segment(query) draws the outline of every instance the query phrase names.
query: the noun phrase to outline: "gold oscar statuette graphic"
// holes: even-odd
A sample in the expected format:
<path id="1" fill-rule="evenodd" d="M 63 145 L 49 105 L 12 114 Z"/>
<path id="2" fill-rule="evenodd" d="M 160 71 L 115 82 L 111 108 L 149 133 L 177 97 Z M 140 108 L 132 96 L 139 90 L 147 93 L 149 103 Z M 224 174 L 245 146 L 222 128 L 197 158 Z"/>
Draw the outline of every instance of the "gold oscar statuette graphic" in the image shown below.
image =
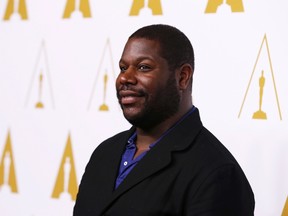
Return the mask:
<path id="1" fill-rule="evenodd" d="M 98 67 L 95 79 L 93 84 L 92 89 L 88 103 L 87 110 L 89 110 L 94 100 L 95 90 L 98 85 L 99 77 L 101 78 L 103 77 L 104 84 L 103 91 L 103 98 L 102 103 L 99 107 L 98 111 L 109 111 L 109 107 L 108 107 L 106 99 L 108 94 L 111 89 L 111 82 L 107 82 L 112 78 L 112 80 L 115 80 L 114 63 L 113 58 L 112 51 L 109 38 L 107 38 L 102 54 Z M 108 71 L 109 73 L 109 79 L 108 80 Z M 97 95 L 97 100 L 99 96 L 100 95 Z M 96 92 L 101 92 L 101 90 L 100 90 Z M 104 71 L 103 67 L 104 68 L 106 69 Z M 114 83 L 113 86 L 114 88 Z"/>
<path id="2" fill-rule="evenodd" d="M 129 16 L 138 16 L 141 10 L 144 10 L 150 8 L 152 12 L 153 15 L 161 15 L 163 14 L 162 11 L 161 1 L 159 0 L 133 0 L 133 2 L 132 7 L 131 7 Z"/>
<path id="3" fill-rule="evenodd" d="M 89 18 L 91 17 L 91 14 L 89 0 L 67 0 L 67 1 L 63 16 L 64 19 L 71 18 L 71 17 L 74 18 L 80 17 Z"/>
<path id="4" fill-rule="evenodd" d="M 264 91 L 265 79 L 264 75 L 264 71 L 262 69 L 261 77 L 259 79 L 259 110 L 254 113 L 252 117 L 254 119 L 267 119 L 266 113 L 263 111 L 262 110 L 263 95 Z"/>
<path id="5" fill-rule="evenodd" d="M 283 210 L 281 216 L 288 216 L 288 197 L 287 197 L 285 205 Z"/>
<path id="6" fill-rule="evenodd" d="M 105 102 L 106 100 L 107 87 L 108 77 L 107 70 L 104 75 L 104 82 L 103 97 L 103 103 L 99 108 L 100 111 L 108 111 L 109 109 Z"/>
<path id="7" fill-rule="evenodd" d="M 242 0 L 208 0 L 207 7 L 206 5 L 205 13 L 216 13 L 218 8 L 218 7 L 222 6 L 224 3 L 230 6 L 232 12 L 244 12 L 244 9 Z"/>
<path id="8" fill-rule="evenodd" d="M 6 21 L 12 19 L 18 20 L 22 19 L 23 20 L 27 20 L 28 18 L 26 6 L 26 0 L 8 0 L 6 10 L 3 19 L 4 20 Z"/>
<path id="9" fill-rule="evenodd" d="M 43 80 L 43 76 L 42 71 L 39 75 L 39 88 L 38 92 L 39 90 L 38 94 L 39 96 L 38 101 L 35 106 L 37 108 L 44 108 L 44 104 L 41 102 L 42 90 Z"/>
<path id="10" fill-rule="evenodd" d="M 5 193 L 10 192 L 14 193 L 18 193 L 17 185 L 16 181 L 15 168 L 13 154 L 12 149 L 12 145 L 11 141 L 10 132 L 8 131 L 6 142 L 3 153 L 2 154 L 0 166 L 0 193 L 4 192 Z"/>
<path id="11" fill-rule="evenodd" d="M 52 198 L 67 200 L 71 200 L 75 201 L 78 190 L 78 186 L 77 181 L 73 154 L 71 140 L 70 134 L 69 133 L 63 156 L 61 162 L 53 192 L 52 193 Z"/>
<path id="12" fill-rule="evenodd" d="M 48 104 L 49 106 L 51 101 L 51 105 L 53 109 L 54 107 L 54 99 L 53 95 L 51 77 L 50 73 L 48 60 L 48 56 L 45 43 L 43 40 L 42 42 L 37 55 L 34 68 L 31 77 L 30 82 L 26 96 L 25 105 L 23 106 L 27 107 L 31 97 L 33 102 L 33 107 L 37 109 L 43 109 L 48 107 L 50 107 L 46 105 Z M 48 102 L 49 95 L 51 100 L 50 101 Z M 44 107 L 44 102 L 42 101 L 45 101 L 45 105 Z"/>
<path id="13" fill-rule="evenodd" d="M 269 67 L 271 74 L 277 105 L 280 120 L 282 120 L 282 116 L 278 96 L 274 74 L 270 53 L 270 51 L 266 34 L 265 34 L 262 41 L 260 48 L 257 55 L 256 61 L 253 68 L 249 82 L 248 81 L 248 86 L 245 93 L 244 97 L 238 116 L 239 119 L 240 117 L 243 109 L 253 78 L 257 65 L 261 55 L 264 44 L 266 45 L 267 55 L 268 57 Z M 266 114 L 262 109 L 263 100 L 264 92 L 265 82 L 264 70 L 261 70 L 261 75 L 258 79 L 258 83 L 259 87 L 258 89 L 259 93 L 259 109 L 253 114 L 252 119 L 260 119 L 264 120 L 268 119 Z M 267 74 L 267 70 L 270 71 L 268 70 L 269 69 L 265 70 L 265 74 Z"/>

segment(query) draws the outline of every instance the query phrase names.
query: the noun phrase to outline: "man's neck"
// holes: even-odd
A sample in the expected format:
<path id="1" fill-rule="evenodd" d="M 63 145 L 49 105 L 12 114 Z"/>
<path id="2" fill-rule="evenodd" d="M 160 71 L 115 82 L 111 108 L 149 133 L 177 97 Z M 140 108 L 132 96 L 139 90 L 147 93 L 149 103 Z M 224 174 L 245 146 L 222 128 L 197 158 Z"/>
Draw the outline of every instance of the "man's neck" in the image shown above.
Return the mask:
<path id="1" fill-rule="evenodd" d="M 193 106 L 192 104 L 191 107 L 188 108 L 178 112 L 174 115 L 162 122 L 148 129 L 139 128 L 136 128 L 137 135 L 137 139 L 136 142 L 137 148 L 143 148 L 148 149 L 150 145 L 157 141 L 161 136 L 181 119 Z"/>

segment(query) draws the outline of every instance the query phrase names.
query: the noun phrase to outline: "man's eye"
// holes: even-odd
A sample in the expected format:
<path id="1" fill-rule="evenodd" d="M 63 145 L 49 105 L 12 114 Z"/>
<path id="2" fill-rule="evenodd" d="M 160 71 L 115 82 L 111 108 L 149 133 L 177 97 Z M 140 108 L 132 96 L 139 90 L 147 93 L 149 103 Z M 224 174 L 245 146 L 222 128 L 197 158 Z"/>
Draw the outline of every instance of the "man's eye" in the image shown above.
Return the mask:
<path id="1" fill-rule="evenodd" d="M 139 68 L 139 70 L 144 71 L 150 70 L 152 68 L 146 65 L 140 65 Z"/>
<path id="2" fill-rule="evenodd" d="M 119 69 L 120 67 L 120 72 L 122 72 L 126 71 L 127 68 L 124 66 L 120 66 Z"/>

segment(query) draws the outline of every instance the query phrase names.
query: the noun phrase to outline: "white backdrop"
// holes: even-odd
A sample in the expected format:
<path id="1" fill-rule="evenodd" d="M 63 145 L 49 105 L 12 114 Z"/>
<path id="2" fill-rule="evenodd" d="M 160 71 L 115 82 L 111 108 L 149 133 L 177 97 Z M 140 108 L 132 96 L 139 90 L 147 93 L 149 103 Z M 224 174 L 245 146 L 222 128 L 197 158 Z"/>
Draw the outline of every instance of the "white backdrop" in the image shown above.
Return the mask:
<path id="1" fill-rule="evenodd" d="M 288 216 L 288 134 L 288 74 L 288 2 L 283 0 L 226 0 L 184 0 L 180 1 L 166 0 L 112 0 L 108 1 L 86 0 L 0 0 L 0 174 L 0 216 L 56 216 L 71 215 L 81 176 L 92 152 L 100 142 L 118 132 L 130 127 L 123 117 L 116 100 L 114 82 L 118 72 L 118 61 L 127 38 L 133 32 L 144 25 L 156 23 L 164 23 L 176 26 L 189 37 L 195 50 L 196 64 L 193 89 L 193 102 L 200 110 L 204 125 L 214 133 L 234 155 L 247 175 L 255 194 L 256 202 L 255 216 Z M 259 82 L 262 72 L 265 82 L 261 88 Z M 260 110 L 257 115 L 253 119 L 253 114 Z"/>

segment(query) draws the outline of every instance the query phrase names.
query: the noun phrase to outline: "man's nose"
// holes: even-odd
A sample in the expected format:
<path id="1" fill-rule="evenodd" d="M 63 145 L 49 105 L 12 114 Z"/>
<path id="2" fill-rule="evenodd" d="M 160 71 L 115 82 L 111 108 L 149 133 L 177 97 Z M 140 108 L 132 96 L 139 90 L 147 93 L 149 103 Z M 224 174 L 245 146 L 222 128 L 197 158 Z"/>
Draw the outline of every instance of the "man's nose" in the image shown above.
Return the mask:
<path id="1" fill-rule="evenodd" d="M 137 82 L 136 76 L 136 72 L 134 68 L 133 67 L 129 67 L 129 68 L 125 70 L 125 71 L 120 74 L 120 80 L 121 84 L 136 84 Z"/>

